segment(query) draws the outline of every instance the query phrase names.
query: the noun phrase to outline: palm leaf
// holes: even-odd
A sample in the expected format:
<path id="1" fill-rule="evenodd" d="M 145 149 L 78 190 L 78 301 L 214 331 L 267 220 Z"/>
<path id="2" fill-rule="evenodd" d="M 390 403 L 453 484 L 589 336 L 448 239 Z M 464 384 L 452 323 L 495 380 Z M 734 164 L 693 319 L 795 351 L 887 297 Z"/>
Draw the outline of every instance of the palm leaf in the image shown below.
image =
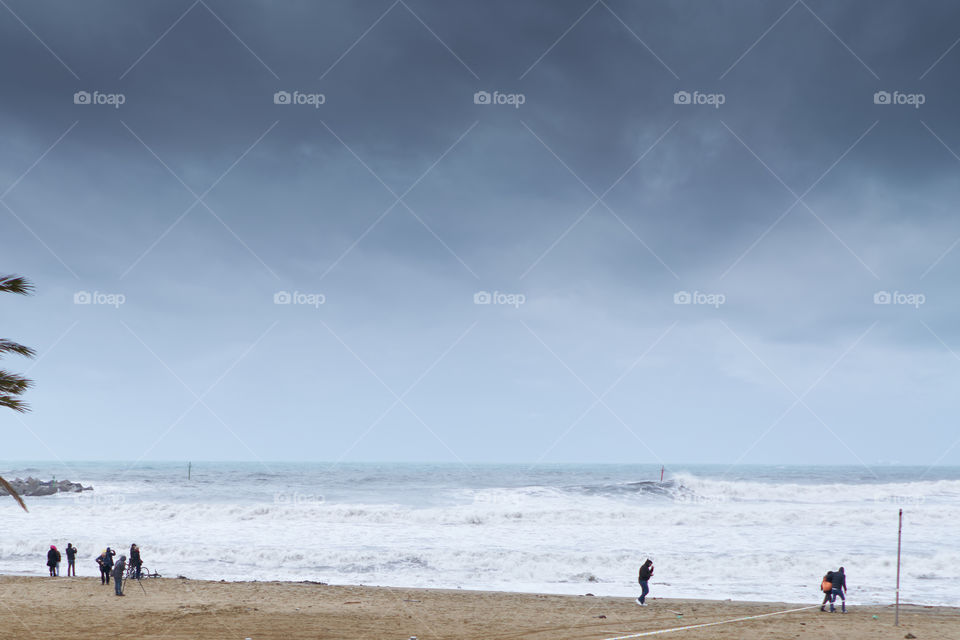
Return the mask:
<path id="1" fill-rule="evenodd" d="M 14 396 L 0 394 L 0 407 L 7 407 L 12 409 L 21 413 L 25 413 L 30 411 L 29 405 L 18 398 Z"/>
<path id="2" fill-rule="evenodd" d="M 12 486 L 12 485 L 1 476 L 0 477 L 0 484 L 18 503 L 22 507 L 24 511 L 28 512 L 28 509 L 23 499 Z"/>
<path id="3" fill-rule="evenodd" d="M 20 276 L 12 275 L 0 275 L 0 292 L 9 292 L 24 295 L 28 295 L 32 293 L 34 288 L 31 282 Z"/>
<path id="4" fill-rule="evenodd" d="M 14 353 L 25 357 L 32 358 L 36 355 L 36 351 L 31 348 L 6 339 L 0 339 L 0 356 L 1 358 L 3 353 Z"/>
<path id="5" fill-rule="evenodd" d="M 33 383 L 31 380 L 19 375 L 0 370 L 0 393 L 19 395 L 25 392 Z"/>

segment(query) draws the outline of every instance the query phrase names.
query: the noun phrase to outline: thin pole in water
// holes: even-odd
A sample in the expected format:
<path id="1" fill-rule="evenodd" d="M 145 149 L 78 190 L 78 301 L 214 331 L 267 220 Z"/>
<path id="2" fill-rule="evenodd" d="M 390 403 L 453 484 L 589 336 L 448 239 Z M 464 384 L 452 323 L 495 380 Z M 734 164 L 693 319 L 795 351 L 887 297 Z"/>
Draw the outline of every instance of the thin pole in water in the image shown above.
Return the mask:
<path id="1" fill-rule="evenodd" d="M 192 467 L 192 463 L 190 462 L 188 462 L 188 480 L 190 480 L 191 476 Z"/>
<path id="2" fill-rule="evenodd" d="M 899 511 L 898 540 L 897 573 L 896 595 L 895 618 L 895 626 L 899 626 L 899 616 L 900 576 L 901 554 L 902 528 L 903 510 L 902 507 Z"/>
<path id="3" fill-rule="evenodd" d="M 662 485 L 664 474 L 664 467 L 662 464 L 661 471 L 660 482 Z"/>

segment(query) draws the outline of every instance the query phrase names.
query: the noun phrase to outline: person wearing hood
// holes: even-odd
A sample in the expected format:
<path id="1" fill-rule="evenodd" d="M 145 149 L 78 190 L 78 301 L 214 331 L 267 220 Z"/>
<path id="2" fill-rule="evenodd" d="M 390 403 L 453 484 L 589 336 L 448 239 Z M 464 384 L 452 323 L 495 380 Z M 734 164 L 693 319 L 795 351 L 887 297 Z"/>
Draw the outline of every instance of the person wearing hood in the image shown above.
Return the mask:
<path id="1" fill-rule="evenodd" d="M 115 594 L 118 596 L 123 596 L 122 589 L 123 577 L 126 570 L 126 556 L 122 554 L 112 569 L 115 586 Z"/>
<path id="2" fill-rule="evenodd" d="M 830 605 L 830 612 L 835 612 L 835 608 L 834 604 L 837 596 L 841 597 L 842 603 L 841 613 L 845 613 L 845 592 L 847 588 L 844 568 L 840 567 L 838 571 L 834 572 L 831 580 L 832 588 L 830 594 L 831 598 Z"/>
<path id="3" fill-rule="evenodd" d="M 638 581 L 641 587 L 641 595 L 636 599 L 636 603 L 641 606 L 646 606 L 645 599 L 649 591 L 648 582 L 653 575 L 654 571 L 653 561 L 648 558 L 640 568 L 639 572 Z"/>
<path id="4" fill-rule="evenodd" d="M 47 553 L 47 561 L 46 563 L 49 569 L 49 573 L 50 577 L 54 577 L 58 575 L 58 567 L 61 560 L 61 556 L 55 545 L 51 545 Z"/>

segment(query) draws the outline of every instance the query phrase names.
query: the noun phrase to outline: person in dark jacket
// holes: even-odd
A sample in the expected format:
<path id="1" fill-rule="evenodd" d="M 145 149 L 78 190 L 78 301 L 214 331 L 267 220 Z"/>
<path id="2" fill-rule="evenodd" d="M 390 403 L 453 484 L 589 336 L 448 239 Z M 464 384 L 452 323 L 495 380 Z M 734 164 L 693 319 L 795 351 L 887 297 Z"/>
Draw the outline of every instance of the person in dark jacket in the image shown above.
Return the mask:
<path id="1" fill-rule="evenodd" d="M 844 568 L 840 567 L 838 571 L 834 572 L 831 580 L 832 586 L 831 593 L 830 591 L 831 601 L 830 612 L 835 612 L 835 608 L 834 603 L 837 596 L 841 597 L 842 603 L 841 611 L 845 614 L 845 592 L 847 587 Z"/>
<path id="2" fill-rule="evenodd" d="M 114 564 L 113 557 L 117 553 L 108 547 L 97 559 L 101 572 L 101 584 L 110 584 L 110 574 Z"/>
<path id="3" fill-rule="evenodd" d="M 50 577 L 54 577 L 58 575 L 57 568 L 61 560 L 61 555 L 54 545 L 51 545 L 47 553 L 47 561 L 46 563 L 49 569 L 49 573 Z"/>
<path id="4" fill-rule="evenodd" d="M 141 560 L 139 547 L 135 544 L 131 544 L 130 551 L 129 564 L 134 570 L 134 578 L 139 580 L 141 577 L 142 560 Z"/>
<path id="5" fill-rule="evenodd" d="M 823 600 L 821 604 L 820 611 L 826 611 L 825 606 L 831 599 L 832 585 L 832 581 L 834 573 L 833 571 L 829 571 L 825 574 L 822 585 L 828 584 L 829 586 L 823 588 L 824 590 L 824 596 Z"/>
<path id="6" fill-rule="evenodd" d="M 113 575 L 115 587 L 115 594 L 118 596 L 123 596 L 122 589 L 123 578 L 126 567 L 126 556 L 122 554 L 113 568 Z"/>
<path id="7" fill-rule="evenodd" d="M 72 543 L 68 543 L 68 545 L 65 551 L 67 557 L 68 565 L 68 577 L 72 575 L 75 577 L 76 576 L 75 565 L 75 560 L 77 552 L 77 548 L 72 546 Z"/>
<path id="8" fill-rule="evenodd" d="M 641 606 L 646 606 L 645 599 L 649 592 L 648 581 L 652 578 L 654 571 L 653 561 L 648 558 L 640 568 L 638 577 L 638 581 L 641 587 L 641 595 L 636 599 L 636 603 Z"/>

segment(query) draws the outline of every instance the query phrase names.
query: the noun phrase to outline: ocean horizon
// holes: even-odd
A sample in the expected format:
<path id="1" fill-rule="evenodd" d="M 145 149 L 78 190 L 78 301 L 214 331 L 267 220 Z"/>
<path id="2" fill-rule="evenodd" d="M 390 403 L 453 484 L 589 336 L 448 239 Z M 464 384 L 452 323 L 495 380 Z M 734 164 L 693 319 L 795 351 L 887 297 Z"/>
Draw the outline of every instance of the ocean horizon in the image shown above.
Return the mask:
<path id="1" fill-rule="evenodd" d="M 198 579 L 314 581 L 345 584 L 628 596 L 637 595 L 637 568 L 648 556 L 656 563 L 651 596 L 800 602 L 818 600 L 821 575 L 843 564 L 849 577 L 850 603 L 887 604 L 895 598 L 898 512 L 904 508 L 901 600 L 918 604 L 949 605 L 960 601 L 960 548 L 953 538 L 960 524 L 960 467 L 668 464 L 660 482 L 661 464 L 534 464 L 231 462 L 190 462 L 173 462 L 96 462 L 0 461 L 0 473 L 9 480 L 30 477 L 76 481 L 95 490 L 26 499 L 31 513 L 23 513 L 11 498 L 0 500 L 0 516 L 8 533 L 0 538 L 0 573 L 46 575 L 45 552 L 51 544 L 78 546 L 78 575 L 97 575 L 94 558 L 108 545 L 123 553 L 134 541 L 142 548 L 145 566 L 166 576 Z"/>

